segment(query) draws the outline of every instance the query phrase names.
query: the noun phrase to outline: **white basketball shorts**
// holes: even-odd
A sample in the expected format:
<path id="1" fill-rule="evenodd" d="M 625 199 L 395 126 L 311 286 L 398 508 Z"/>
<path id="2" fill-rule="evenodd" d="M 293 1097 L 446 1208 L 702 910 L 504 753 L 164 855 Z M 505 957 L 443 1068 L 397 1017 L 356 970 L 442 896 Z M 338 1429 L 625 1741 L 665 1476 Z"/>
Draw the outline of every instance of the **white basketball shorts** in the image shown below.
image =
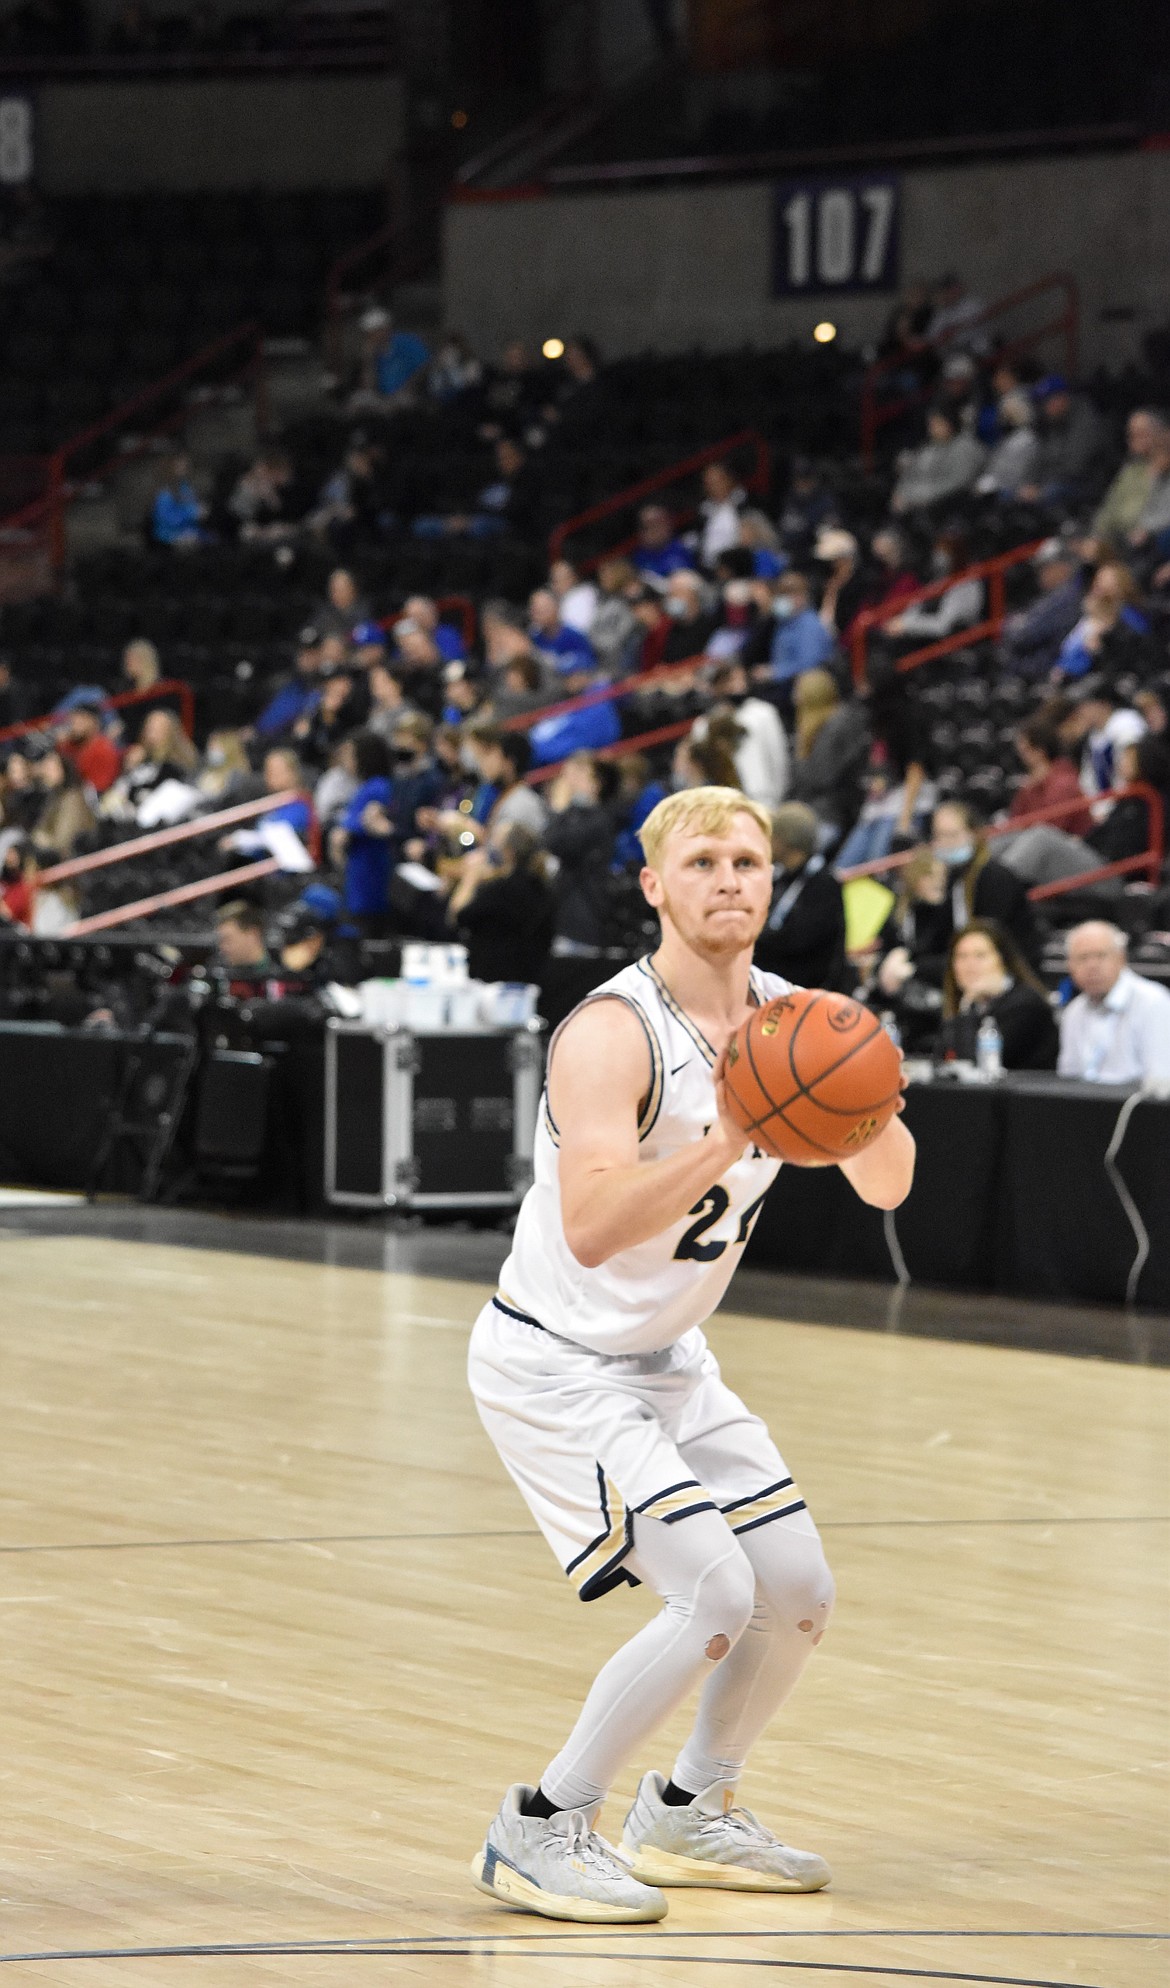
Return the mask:
<path id="1" fill-rule="evenodd" d="M 763 1422 L 725 1385 L 702 1331 L 696 1327 L 664 1351 L 631 1355 L 605 1355 L 559 1337 L 496 1297 L 480 1313 L 469 1342 L 469 1381 L 481 1420 L 549 1544 L 583 1600 L 592 1600 L 623 1582 L 638 1585 L 623 1563 L 632 1545 L 635 1516 L 642 1514 L 673 1524 L 698 1511 L 719 1509 L 737 1535 L 778 1520 L 813 1532 L 807 1508 Z"/>

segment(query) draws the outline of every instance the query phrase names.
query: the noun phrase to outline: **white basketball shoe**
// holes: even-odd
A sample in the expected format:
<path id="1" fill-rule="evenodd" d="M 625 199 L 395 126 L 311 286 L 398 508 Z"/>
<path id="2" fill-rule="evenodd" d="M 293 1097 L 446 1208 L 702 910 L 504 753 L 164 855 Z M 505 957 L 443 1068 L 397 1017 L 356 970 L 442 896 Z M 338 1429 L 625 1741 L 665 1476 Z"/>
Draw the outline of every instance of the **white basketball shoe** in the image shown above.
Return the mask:
<path id="1" fill-rule="evenodd" d="M 635 1878 L 657 1886 L 698 1886 L 757 1891 L 813 1892 L 830 1882 L 831 1870 L 820 1856 L 781 1843 L 749 1810 L 734 1806 L 734 1783 L 717 1781 L 687 1805 L 668 1805 L 661 1799 L 666 1779 L 655 1771 L 644 1775 L 624 1827 L 623 1848 L 631 1860 Z"/>
<path id="2" fill-rule="evenodd" d="M 536 1792 L 521 1783 L 509 1789 L 487 1833 L 485 1844 L 472 1860 L 471 1871 L 476 1887 L 510 1905 L 556 1919 L 593 1923 L 630 1923 L 662 1919 L 668 1909 L 662 1892 L 634 1878 L 627 1861 L 592 1828 L 599 1809 L 563 1811 L 548 1819 L 524 1815 L 521 1805 Z"/>

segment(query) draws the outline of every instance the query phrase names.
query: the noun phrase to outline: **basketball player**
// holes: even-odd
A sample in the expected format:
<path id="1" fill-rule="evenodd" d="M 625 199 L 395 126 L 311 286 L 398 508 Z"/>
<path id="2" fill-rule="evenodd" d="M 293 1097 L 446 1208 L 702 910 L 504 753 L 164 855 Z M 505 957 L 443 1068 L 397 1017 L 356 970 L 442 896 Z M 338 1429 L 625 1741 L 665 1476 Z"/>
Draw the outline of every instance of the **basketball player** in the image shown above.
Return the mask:
<path id="1" fill-rule="evenodd" d="M 735 789 L 705 787 L 670 795 L 644 822 L 642 888 L 662 923 L 659 950 L 608 980 L 560 1026 L 552 1041 L 533 1173 L 497 1293 L 471 1334 L 469 1376 L 481 1419 L 550 1545 L 584 1601 L 639 1581 L 661 1596 L 662 1610 L 602 1667 L 567 1743 L 535 1784 L 511 1787 L 471 1868 L 477 1885 L 508 1903 L 563 1920 L 623 1922 L 659 1919 L 667 1909 L 660 1885 L 703 1885 L 766 1891 L 816 1891 L 831 1877 L 821 1857 L 783 1844 L 733 1798 L 748 1750 L 794 1687 L 830 1616 L 834 1587 L 811 1516 L 765 1427 L 724 1384 L 700 1327 L 721 1300 L 779 1164 L 750 1145 L 727 1113 L 720 1079 L 726 1042 L 755 1005 L 786 991 L 789 983 L 752 968 L 752 949 L 769 909 L 772 881 L 770 816 Z M 696 1724 L 669 1773 L 646 1772 L 625 1825 L 623 1857 L 593 1827 L 613 1779 L 698 1683 Z M 841 1165 L 861 1199 L 883 1209 L 899 1205 L 913 1178 L 914 1140 L 896 1117 L 868 1149 Z"/>

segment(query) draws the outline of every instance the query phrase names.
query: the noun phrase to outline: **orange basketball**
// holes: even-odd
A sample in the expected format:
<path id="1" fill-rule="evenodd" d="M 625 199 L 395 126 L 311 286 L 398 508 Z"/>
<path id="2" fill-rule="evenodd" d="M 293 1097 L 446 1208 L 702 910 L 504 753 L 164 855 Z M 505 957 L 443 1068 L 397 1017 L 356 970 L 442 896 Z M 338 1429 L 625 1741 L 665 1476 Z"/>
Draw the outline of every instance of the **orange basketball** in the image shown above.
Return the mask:
<path id="1" fill-rule="evenodd" d="M 730 1115 L 758 1147 L 775 1157 L 803 1165 L 827 1164 L 852 1157 L 872 1143 L 894 1114 L 901 1094 L 899 1054 L 875 1014 L 848 997 L 824 991 L 798 989 L 773 999 L 755 1011 L 730 1039 L 725 1066 L 725 1086 Z"/>

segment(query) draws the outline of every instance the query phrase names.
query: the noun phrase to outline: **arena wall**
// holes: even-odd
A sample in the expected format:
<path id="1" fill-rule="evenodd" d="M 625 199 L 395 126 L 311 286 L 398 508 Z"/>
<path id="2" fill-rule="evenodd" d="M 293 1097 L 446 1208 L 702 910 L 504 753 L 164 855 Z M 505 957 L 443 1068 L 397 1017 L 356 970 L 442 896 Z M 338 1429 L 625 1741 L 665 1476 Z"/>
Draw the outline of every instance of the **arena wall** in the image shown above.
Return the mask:
<path id="1" fill-rule="evenodd" d="M 264 78 L 141 79 L 64 82 L 45 85 L 38 93 L 36 107 L 37 180 L 49 195 L 97 192 L 308 189 L 371 186 L 384 180 L 403 136 L 402 88 L 397 78 L 384 74 L 302 74 Z"/>
<path id="2" fill-rule="evenodd" d="M 516 335 L 532 340 L 576 330 L 592 333 L 606 354 L 779 344 L 809 338 L 814 323 L 828 315 L 851 343 L 872 340 L 891 308 L 890 293 L 777 299 L 771 296 L 772 182 L 758 181 L 661 190 L 563 193 L 451 205 L 446 216 L 445 309 L 448 324 L 466 329 L 489 351 Z M 1083 364 L 1120 366 L 1138 354 L 1142 334 L 1170 317 L 1170 151 L 1132 151 L 1077 157 L 1053 157 L 906 170 L 902 176 L 901 285 L 930 280 L 955 265 L 973 290 L 991 300 L 1057 268 L 1072 272 L 1081 287 Z"/>

